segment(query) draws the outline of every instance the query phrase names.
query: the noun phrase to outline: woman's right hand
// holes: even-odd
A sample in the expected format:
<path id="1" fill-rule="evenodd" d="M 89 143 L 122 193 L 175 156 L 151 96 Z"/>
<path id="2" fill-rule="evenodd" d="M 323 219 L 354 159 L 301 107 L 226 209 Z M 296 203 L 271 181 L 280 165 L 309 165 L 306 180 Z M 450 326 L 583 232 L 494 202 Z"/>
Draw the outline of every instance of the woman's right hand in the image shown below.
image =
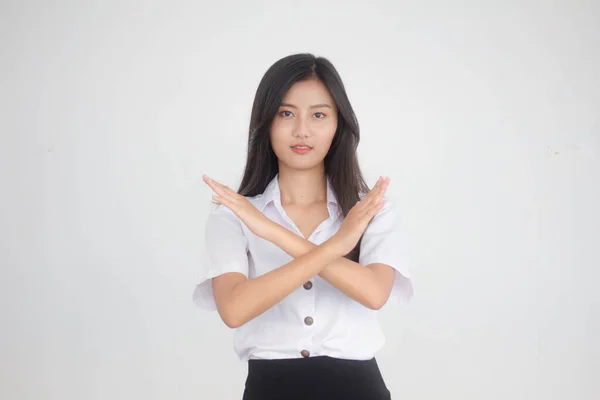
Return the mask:
<path id="1" fill-rule="evenodd" d="M 391 179 L 380 177 L 377 182 L 367 195 L 353 206 L 342 223 L 340 228 L 336 234 L 329 240 L 345 255 L 351 252 L 357 244 L 373 217 L 380 211 L 384 204 L 383 197 Z"/>
<path id="2" fill-rule="evenodd" d="M 212 197 L 217 204 L 221 204 L 227 207 L 236 214 L 241 221 L 257 236 L 265 239 L 270 236 L 273 231 L 279 226 L 259 211 L 246 197 L 237 193 L 232 189 L 212 179 L 203 174 L 203 181 L 216 193 Z"/>

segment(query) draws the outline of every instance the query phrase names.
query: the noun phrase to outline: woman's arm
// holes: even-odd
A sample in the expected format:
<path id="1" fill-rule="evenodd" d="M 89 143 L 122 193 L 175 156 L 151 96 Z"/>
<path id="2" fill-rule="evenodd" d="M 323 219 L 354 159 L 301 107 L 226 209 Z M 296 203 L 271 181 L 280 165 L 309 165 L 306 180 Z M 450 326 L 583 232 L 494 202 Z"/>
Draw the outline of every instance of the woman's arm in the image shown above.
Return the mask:
<path id="1" fill-rule="evenodd" d="M 328 265 L 351 251 L 356 245 L 370 222 L 384 204 L 373 195 L 356 204 L 347 215 L 337 233 L 322 245 L 311 247 L 289 263 L 260 277 L 249 280 L 240 273 L 229 273 L 213 278 L 213 293 L 219 314 L 226 324 L 231 327 L 240 326 L 259 315 L 280 301 L 298 287 L 319 273 Z M 278 237 L 287 230 L 266 217 L 245 198 L 229 188 L 214 181 L 207 177 L 203 178 L 215 192 L 214 200 L 227 207 L 237 215 L 255 235 L 274 243 L 279 241 Z"/>
<path id="2" fill-rule="evenodd" d="M 387 302 L 393 286 L 395 274 L 395 270 L 389 265 L 378 263 L 363 266 L 356 262 L 340 257 L 319 272 L 319 276 L 354 300 L 371 309 L 379 309 Z M 309 241 L 278 225 L 278 233 L 271 236 L 271 242 L 293 257 L 300 257 L 315 248 L 317 246 Z M 381 204 L 390 179 L 379 179 L 373 188 L 354 208 L 366 207 L 370 204 Z"/>
<path id="3" fill-rule="evenodd" d="M 213 278 L 213 292 L 218 311 L 225 324 L 232 328 L 238 327 L 266 311 L 314 276 L 334 260 L 340 258 L 344 250 L 336 244 L 335 240 L 331 240 L 304 252 L 289 263 L 268 273 L 253 279 L 248 279 L 240 273 L 229 273 Z"/>
<path id="4" fill-rule="evenodd" d="M 347 259 L 341 256 L 334 260 L 319 272 L 319 276 L 344 293 L 364 306 L 375 310 L 380 308 L 387 302 L 393 286 L 395 272 L 393 268 L 385 264 L 374 264 L 363 266 L 356 262 Z M 309 253 L 318 246 L 288 230 L 278 225 L 278 233 L 272 236 L 272 242 L 292 257 L 301 257 L 305 254 Z"/>

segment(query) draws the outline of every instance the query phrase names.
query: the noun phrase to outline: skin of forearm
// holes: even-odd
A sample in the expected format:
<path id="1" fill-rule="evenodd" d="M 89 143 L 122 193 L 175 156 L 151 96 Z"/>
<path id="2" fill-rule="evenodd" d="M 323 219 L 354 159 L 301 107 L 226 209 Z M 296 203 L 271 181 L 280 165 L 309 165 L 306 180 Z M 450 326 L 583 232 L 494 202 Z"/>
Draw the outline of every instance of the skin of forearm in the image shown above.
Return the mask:
<path id="1" fill-rule="evenodd" d="M 380 277 L 370 268 L 348 259 L 341 254 L 339 257 L 329 262 L 325 268 L 321 269 L 318 275 L 322 278 L 354 300 L 371 309 L 380 309 L 389 297 L 389 292 L 382 283 Z M 275 224 L 272 228 L 273 233 L 266 238 L 294 258 L 301 257 L 319 247 L 313 243 L 299 236 L 280 225 Z"/>
<path id="2" fill-rule="evenodd" d="M 224 308 L 223 318 L 229 327 L 238 327 L 251 320 L 279 302 L 300 286 L 317 274 L 334 260 L 339 259 L 341 252 L 333 242 L 326 242 L 321 245 L 313 247 L 310 251 L 305 252 L 290 262 L 268 273 L 252 279 L 245 280 L 234 286 L 229 296 L 230 300 L 228 306 Z"/>

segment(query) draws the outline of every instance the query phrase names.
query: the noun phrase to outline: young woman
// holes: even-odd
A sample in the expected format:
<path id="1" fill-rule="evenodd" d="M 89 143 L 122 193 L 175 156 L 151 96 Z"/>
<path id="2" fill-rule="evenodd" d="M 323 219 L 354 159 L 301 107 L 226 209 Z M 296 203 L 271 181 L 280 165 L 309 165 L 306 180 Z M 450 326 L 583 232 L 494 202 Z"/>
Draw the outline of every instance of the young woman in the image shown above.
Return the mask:
<path id="1" fill-rule="evenodd" d="M 205 255 L 201 277 L 194 294 L 195 303 L 204 309 L 216 310 L 227 326 L 236 329 L 235 350 L 241 360 L 249 363 L 243 400 L 339 399 L 382 400 L 391 398 L 375 359 L 375 353 L 383 347 L 384 339 L 377 320 L 377 310 L 387 303 L 410 300 L 413 290 L 403 252 L 402 234 L 394 205 L 384 195 L 390 181 L 381 177 L 370 191 L 359 169 L 356 151 L 359 140 L 359 127 L 340 77 L 329 60 L 308 54 L 298 54 L 283 58 L 269 68 L 259 85 L 254 102 L 250 122 L 247 163 L 240 188 L 236 191 L 204 175 L 204 180 L 214 193 L 212 198 L 218 205 L 208 218 L 205 237 Z"/>

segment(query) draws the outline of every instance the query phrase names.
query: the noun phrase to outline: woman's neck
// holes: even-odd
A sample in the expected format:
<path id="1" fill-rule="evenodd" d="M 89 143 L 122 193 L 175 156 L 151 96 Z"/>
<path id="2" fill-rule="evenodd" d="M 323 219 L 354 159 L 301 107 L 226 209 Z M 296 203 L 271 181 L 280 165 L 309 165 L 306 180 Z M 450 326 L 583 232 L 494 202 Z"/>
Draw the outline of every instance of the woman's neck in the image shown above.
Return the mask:
<path id="1" fill-rule="evenodd" d="M 322 166 L 307 170 L 290 169 L 280 166 L 279 171 L 278 183 L 280 188 L 282 205 L 292 205 L 306 206 L 320 202 L 325 202 L 327 199 L 327 183 L 323 164 Z"/>

